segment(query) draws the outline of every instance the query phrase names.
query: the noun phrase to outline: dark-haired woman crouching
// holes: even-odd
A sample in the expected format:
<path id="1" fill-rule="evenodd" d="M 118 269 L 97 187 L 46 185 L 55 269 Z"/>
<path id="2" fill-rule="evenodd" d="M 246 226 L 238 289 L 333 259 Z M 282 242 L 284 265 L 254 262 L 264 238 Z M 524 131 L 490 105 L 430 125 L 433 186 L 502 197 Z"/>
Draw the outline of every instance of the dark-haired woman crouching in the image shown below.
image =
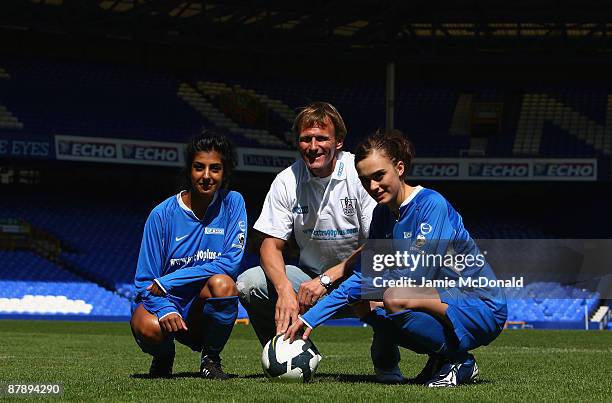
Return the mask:
<path id="1" fill-rule="evenodd" d="M 222 370 L 220 354 L 230 336 L 238 311 L 238 296 L 235 281 L 238 274 L 246 240 L 247 217 L 244 201 L 241 194 L 225 189 L 234 165 L 233 148 L 224 136 L 206 130 L 188 143 L 186 158 L 186 176 L 188 189 L 170 197 L 153 209 L 146 222 L 135 277 L 137 295 L 132 307 L 131 329 L 137 342 L 143 351 L 153 356 L 149 374 L 155 377 L 171 376 L 175 353 L 174 339 L 201 353 L 200 370 L 203 378 L 227 380 L 230 376 Z"/>

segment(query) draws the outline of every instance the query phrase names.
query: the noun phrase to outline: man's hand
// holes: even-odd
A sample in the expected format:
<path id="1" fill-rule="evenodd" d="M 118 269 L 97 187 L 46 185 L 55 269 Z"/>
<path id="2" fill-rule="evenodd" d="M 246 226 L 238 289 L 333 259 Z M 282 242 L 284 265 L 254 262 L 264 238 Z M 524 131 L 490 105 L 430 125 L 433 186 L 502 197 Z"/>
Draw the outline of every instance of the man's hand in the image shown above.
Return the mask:
<path id="1" fill-rule="evenodd" d="M 287 330 L 284 335 L 283 341 L 289 339 L 291 344 L 301 332 L 304 328 L 304 331 L 301 337 L 304 341 L 307 339 L 312 331 L 312 329 L 306 326 L 302 320 L 299 317 Z"/>
<path id="2" fill-rule="evenodd" d="M 313 279 L 305 282 L 301 284 L 297 294 L 297 298 L 299 306 L 299 311 L 302 315 L 306 310 L 317 302 L 319 298 L 325 294 L 327 290 L 321 283 L 318 277 Z"/>
<path id="3" fill-rule="evenodd" d="M 276 335 L 285 332 L 291 322 L 295 323 L 298 318 L 299 307 L 295 291 L 289 286 L 283 291 L 279 293 L 275 311 Z"/>
<path id="4" fill-rule="evenodd" d="M 146 288 L 152 295 L 158 296 L 162 296 L 166 295 L 166 294 L 156 282 L 154 282 Z"/>
<path id="5" fill-rule="evenodd" d="M 160 326 L 165 333 L 171 333 L 179 331 L 187 331 L 188 329 L 184 321 L 181 316 L 177 313 L 172 313 L 165 316 L 161 319 L 159 321 Z"/>

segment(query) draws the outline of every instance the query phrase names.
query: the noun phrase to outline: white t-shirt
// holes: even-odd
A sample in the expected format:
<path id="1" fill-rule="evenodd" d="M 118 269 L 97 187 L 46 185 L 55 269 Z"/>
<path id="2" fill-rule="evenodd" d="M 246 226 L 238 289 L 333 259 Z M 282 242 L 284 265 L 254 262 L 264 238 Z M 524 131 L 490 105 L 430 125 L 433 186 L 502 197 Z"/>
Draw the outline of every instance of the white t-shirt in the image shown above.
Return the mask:
<path id="1" fill-rule="evenodd" d="M 278 174 L 273 182 L 264 202 L 261 214 L 254 226 L 256 230 L 277 238 L 288 240 L 293 232 L 300 250 L 300 265 L 316 273 L 321 273 L 349 256 L 368 238 L 369 228 L 373 210 L 377 203 L 367 194 L 360 182 L 354 164 L 354 155 L 348 152 L 340 152 L 332 175 L 327 178 L 317 178 L 311 174 L 301 159 Z"/>

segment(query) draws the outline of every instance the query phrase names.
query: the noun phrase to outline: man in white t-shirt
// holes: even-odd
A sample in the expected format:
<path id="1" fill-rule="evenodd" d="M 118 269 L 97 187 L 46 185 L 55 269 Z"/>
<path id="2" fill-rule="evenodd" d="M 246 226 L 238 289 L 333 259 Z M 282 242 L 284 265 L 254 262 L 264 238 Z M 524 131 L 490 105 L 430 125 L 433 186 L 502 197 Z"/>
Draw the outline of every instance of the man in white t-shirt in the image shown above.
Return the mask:
<path id="1" fill-rule="evenodd" d="M 367 193 L 361 184 L 354 166 L 354 154 L 341 151 L 347 131 L 342 118 L 336 109 L 330 103 L 316 102 L 307 106 L 297 115 L 292 130 L 297 137 L 300 159 L 277 175 L 265 199 L 261 214 L 253 228 L 265 235 L 260 248 L 261 266 L 250 268 L 238 277 L 237 283 L 240 299 L 249 314 L 250 320 L 262 346 L 275 335 L 284 332 L 292 321 L 351 273 L 346 264 L 348 259 L 356 259 L 355 253 L 368 238 L 371 215 L 376 203 Z M 285 264 L 282 252 L 292 233 L 300 249 L 299 267 Z M 391 346 L 390 354 L 400 354 L 396 346 Z"/>

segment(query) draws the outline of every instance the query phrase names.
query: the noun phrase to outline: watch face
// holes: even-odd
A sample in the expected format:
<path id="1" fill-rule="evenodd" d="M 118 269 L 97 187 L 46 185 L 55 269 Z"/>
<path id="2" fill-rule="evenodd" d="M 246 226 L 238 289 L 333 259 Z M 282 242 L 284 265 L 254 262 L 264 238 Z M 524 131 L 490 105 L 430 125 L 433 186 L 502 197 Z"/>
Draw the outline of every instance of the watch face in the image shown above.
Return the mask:
<path id="1" fill-rule="evenodd" d="M 331 279 L 326 275 L 322 275 L 320 278 L 321 282 L 325 285 L 329 285 L 331 283 Z"/>

